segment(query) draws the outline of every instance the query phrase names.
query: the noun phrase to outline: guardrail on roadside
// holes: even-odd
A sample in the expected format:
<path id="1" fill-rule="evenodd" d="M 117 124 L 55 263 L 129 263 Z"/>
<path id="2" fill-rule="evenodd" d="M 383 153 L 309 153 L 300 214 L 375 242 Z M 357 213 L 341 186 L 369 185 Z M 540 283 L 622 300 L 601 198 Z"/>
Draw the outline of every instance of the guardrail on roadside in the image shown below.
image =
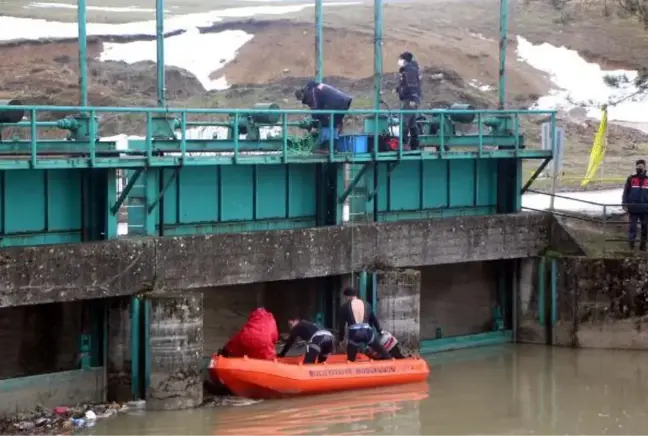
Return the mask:
<path id="1" fill-rule="evenodd" d="M 562 217 L 573 220 L 588 223 L 589 227 L 585 242 L 594 244 L 594 249 L 600 249 L 603 254 L 627 251 L 627 228 L 628 222 L 624 208 L 624 204 L 618 203 L 605 203 L 571 197 L 566 195 L 548 193 L 529 189 L 527 192 L 532 195 L 545 196 L 550 199 L 554 198 L 553 208 L 535 207 L 523 204 L 522 209 L 537 212 L 549 212 L 556 216 Z M 564 207 L 570 202 L 575 205 L 571 207 Z M 555 201 L 556 199 L 561 200 L 562 204 Z"/>

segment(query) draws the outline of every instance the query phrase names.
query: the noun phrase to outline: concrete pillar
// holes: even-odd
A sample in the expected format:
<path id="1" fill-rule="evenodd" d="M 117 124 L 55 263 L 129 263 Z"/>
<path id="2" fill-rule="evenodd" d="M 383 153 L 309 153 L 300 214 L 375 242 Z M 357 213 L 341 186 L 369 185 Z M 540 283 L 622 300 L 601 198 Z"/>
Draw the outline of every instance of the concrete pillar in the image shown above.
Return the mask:
<path id="1" fill-rule="evenodd" d="M 203 400 L 203 386 L 201 373 L 203 350 L 203 294 L 198 292 L 187 292 L 181 295 L 151 297 L 150 328 L 149 336 L 150 350 L 150 382 L 146 391 L 147 408 L 159 410 L 177 410 L 200 406 Z"/>
<path id="2" fill-rule="evenodd" d="M 544 298 L 544 294 L 542 294 L 538 288 L 539 274 L 539 262 L 540 258 L 528 258 L 520 260 L 518 307 L 517 320 L 517 335 L 516 340 L 521 343 L 544 344 L 547 342 L 545 328 L 540 322 L 539 304 L 539 300 Z"/>
<path id="3" fill-rule="evenodd" d="M 131 350 L 131 326 L 130 297 L 112 299 L 108 304 L 108 329 L 107 378 L 107 397 L 109 401 L 113 401 L 124 402 L 132 399 L 132 380 L 131 367 L 132 363 Z"/>
<path id="4" fill-rule="evenodd" d="M 397 338 L 404 353 L 418 353 L 420 337 L 420 306 L 421 274 L 419 270 L 409 269 L 405 270 L 378 271 L 378 294 L 377 315 L 382 327 L 391 333 Z"/>

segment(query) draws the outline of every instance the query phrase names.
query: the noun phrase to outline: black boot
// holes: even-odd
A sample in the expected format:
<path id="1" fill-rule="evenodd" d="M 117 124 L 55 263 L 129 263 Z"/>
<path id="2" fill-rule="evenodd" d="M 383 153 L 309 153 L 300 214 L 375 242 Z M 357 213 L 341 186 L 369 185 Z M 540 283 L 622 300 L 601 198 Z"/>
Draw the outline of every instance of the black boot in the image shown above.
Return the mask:
<path id="1" fill-rule="evenodd" d="M 646 251 L 647 249 L 646 245 L 646 241 L 644 240 L 643 239 L 640 243 L 639 250 L 642 251 Z"/>
<path id="2" fill-rule="evenodd" d="M 635 241 L 629 241 L 629 246 L 630 250 L 634 250 L 635 248 Z"/>

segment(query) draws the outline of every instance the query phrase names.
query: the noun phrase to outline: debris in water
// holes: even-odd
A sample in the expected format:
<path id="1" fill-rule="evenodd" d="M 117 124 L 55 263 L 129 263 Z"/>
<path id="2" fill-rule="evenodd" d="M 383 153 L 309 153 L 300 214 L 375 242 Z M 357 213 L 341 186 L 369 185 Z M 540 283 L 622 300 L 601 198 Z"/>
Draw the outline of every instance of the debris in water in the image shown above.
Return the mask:
<path id="1" fill-rule="evenodd" d="M 246 398 L 229 396 L 214 396 L 203 403 L 202 407 L 238 407 L 247 406 L 259 403 L 264 400 L 255 400 Z"/>
<path id="2" fill-rule="evenodd" d="M 77 429 L 85 428 L 93 426 L 98 418 L 105 418 L 116 415 L 123 405 L 116 403 L 109 404 L 83 404 L 73 407 L 58 406 L 51 409 L 39 406 L 32 411 L 0 418 L 0 434 L 59 434 Z"/>

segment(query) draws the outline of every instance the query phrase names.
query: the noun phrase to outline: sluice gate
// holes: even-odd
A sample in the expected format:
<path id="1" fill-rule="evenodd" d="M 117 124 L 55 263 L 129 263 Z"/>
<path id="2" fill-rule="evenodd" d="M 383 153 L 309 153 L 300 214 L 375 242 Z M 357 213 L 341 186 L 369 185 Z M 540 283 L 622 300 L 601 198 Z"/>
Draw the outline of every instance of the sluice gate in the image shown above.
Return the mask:
<path id="1" fill-rule="evenodd" d="M 267 102 L 250 109 L 183 109 L 164 106 L 163 5 L 158 0 L 158 108 L 88 106 L 85 42 L 85 0 L 79 0 L 81 102 L 75 107 L 24 106 L 17 100 L 0 103 L 0 242 L 7 258 L 24 258 L 5 267 L 3 309 L 18 321 L 30 310 L 29 305 L 48 303 L 56 312 L 73 300 L 75 325 L 79 359 L 64 366 L 53 362 L 51 374 L 5 372 L 0 383 L 1 395 L 15 395 L 15 409 L 29 408 L 37 391 L 60 392 L 55 401 L 99 401 L 109 398 L 144 398 L 164 409 L 168 375 L 183 370 L 193 381 L 176 393 L 190 397 L 183 404 L 195 405 L 203 397 L 194 387 L 204 357 L 195 351 L 203 348 L 203 297 L 191 292 L 210 287 L 325 277 L 313 286 L 314 302 L 304 302 L 302 311 L 328 326 L 334 326 L 339 286 L 350 281 L 372 302 L 390 330 L 407 336 L 408 343 L 424 352 L 450 349 L 475 344 L 513 341 L 513 306 L 519 258 L 536 255 L 545 243 L 529 246 L 518 230 L 529 227 L 529 241 L 544 237 L 541 220 L 521 215 L 522 161 L 536 160 L 539 173 L 552 158 L 554 152 L 528 143 L 520 127 L 525 117 L 547 116 L 555 139 L 555 112 L 504 109 L 505 70 L 500 79 L 500 110 L 476 110 L 465 105 L 418 111 L 421 149 L 408 150 L 402 119 L 409 112 L 380 110 L 382 5 L 376 0 L 376 60 L 375 107 L 369 110 L 323 111 L 288 110 Z M 416 267 L 468 262 L 494 262 L 487 275 L 497 294 L 487 317 L 494 319 L 480 336 L 461 329 L 450 335 L 439 320 L 432 334 L 417 304 L 408 312 L 395 303 L 404 297 L 421 300 L 421 274 Z M 102 137 L 101 119 L 109 114 L 139 119 L 141 137 Z M 313 122 L 313 115 L 344 115 L 356 130 L 339 136 Z M 321 1 L 317 10 L 318 73 L 321 77 Z M 395 316 L 412 320 L 408 331 L 400 331 Z M 253 305 L 282 305 L 260 294 Z M 182 325 L 181 336 L 168 333 L 171 325 Z M 65 386 L 83 386 L 72 393 Z M 498 251 L 485 248 L 496 242 Z M 252 275 L 249 270 L 266 268 Z"/>

